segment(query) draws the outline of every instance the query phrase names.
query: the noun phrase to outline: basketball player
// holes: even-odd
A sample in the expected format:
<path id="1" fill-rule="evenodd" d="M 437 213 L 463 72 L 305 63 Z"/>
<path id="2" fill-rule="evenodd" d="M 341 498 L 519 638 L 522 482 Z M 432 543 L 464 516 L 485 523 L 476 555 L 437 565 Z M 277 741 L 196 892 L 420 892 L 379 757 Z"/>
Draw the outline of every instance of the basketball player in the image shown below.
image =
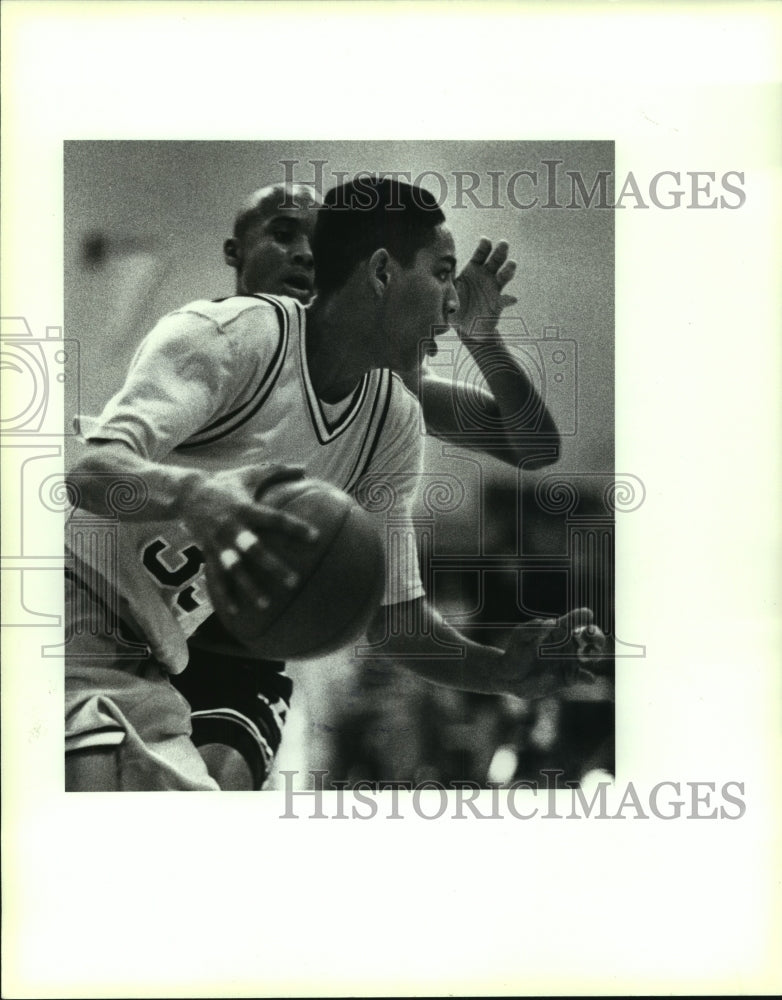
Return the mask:
<path id="1" fill-rule="evenodd" d="M 503 309 L 517 301 L 502 291 L 515 275 L 516 263 L 508 259 L 508 245 L 502 241 L 494 249 L 488 239 L 482 239 L 472 258 L 455 282 L 461 306 L 453 322 L 484 376 L 491 391 L 434 377 L 417 363 L 410 371 L 400 373 L 407 386 L 419 396 L 427 432 L 460 445 L 472 430 L 471 445 L 517 467 L 535 468 L 557 459 L 559 436 L 551 415 L 526 374 L 500 340 L 496 322 Z M 279 746 L 293 686 L 282 664 L 255 661 L 239 651 L 233 656 L 220 655 L 220 671 L 214 669 L 215 653 L 207 640 L 220 627 L 213 621 L 190 638 L 188 669 L 172 679 L 193 707 L 193 737 L 210 769 L 223 788 L 237 790 L 261 787 Z M 314 293 L 314 270 L 311 240 L 318 209 L 323 200 L 311 186 L 275 184 L 252 193 L 236 216 L 233 234 L 224 244 L 224 260 L 236 271 L 236 295 L 263 293 L 292 297 L 307 306 Z M 489 427 L 503 427 L 508 433 L 507 445 L 497 447 L 484 422 L 467 426 L 468 416 L 477 411 L 489 416 Z M 540 460 L 540 440 L 545 438 L 547 458 Z M 431 356 L 437 348 L 431 339 L 423 345 Z M 523 443 L 538 445 L 538 453 L 526 451 Z M 458 397 L 470 393 L 470 407 L 463 404 Z"/>
<path id="2" fill-rule="evenodd" d="M 292 571 L 263 544 L 277 532 L 312 538 L 312 528 L 253 499 L 257 490 L 280 478 L 302 474 L 300 469 L 263 463 L 300 462 L 308 472 L 359 496 L 377 481 L 393 484 L 402 537 L 411 537 L 410 510 L 421 462 L 418 402 L 395 373 L 414 369 L 422 343 L 447 326 L 458 308 L 453 240 L 431 195 L 398 181 L 361 182 L 373 198 L 372 210 L 357 205 L 358 186 L 349 182 L 330 192 L 318 214 L 313 240 L 318 296 L 308 311 L 291 298 L 236 296 L 221 302 L 195 302 L 163 318 L 138 349 L 124 386 L 85 435 L 88 445 L 69 478 L 83 510 L 103 516 L 116 512 L 106 489 L 124 481 L 139 483 L 145 503 L 123 506 L 119 578 L 114 596 L 123 618 L 119 632 L 94 633 L 100 591 L 108 592 L 90 548 L 84 548 L 67 590 L 72 640 L 66 660 L 66 784 L 71 789 L 218 789 L 190 738 L 190 707 L 168 679 L 187 665 L 186 641 L 213 612 L 204 574 L 209 566 L 211 591 L 227 603 L 266 605 L 280 589 L 294 584 Z M 405 552 L 389 551 L 386 593 L 368 632 L 383 659 L 395 660 L 431 681 L 466 690 L 539 698 L 588 673 L 576 660 L 540 660 L 537 647 L 591 627 L 591 613 L 582 609 L 554 621 L 516 628 L 505 650 L 473 643 L 445 624 L 425 599 L 413 544 Z M 443 656 L 435 637 L 463 648 L 462 660 Z M 127 651 L 134 642 L 152 652 L 132 658 Z M 598 648 L 603 637 L 592 626 L 592 641 Z"/>
<path id="3" fill-rule="evenodd" d="M 452 322 L 483 375 L 490 391 L 437 377 L 417 363 L 410 371 L 399 373 L 409 388 L 419 396 L 427 432 L 441 439 L 482 451 L 516 467 L 532 469 L 557 461 L 560 441 L 555 421 L 524 370 L 503 344 L 496 325 L 501 312 L 518 301 L 502 291 L 515 275 L 516 262 L 508 259 L 508 245 L 503 240 L 493 248 L 490 240 L 482 238 L 470 261 L 455 280 L 460 307 Z M 236 295 L 260 293 L 293 297 L 306 306 L 314 295 L 314 273 L 311 240 L 321 196 L 309 185 L 275 184 L 254 191 L 236 216 L 233 235 L 224 244 L 224 261 L 236 271 Z M 499 447 L 486 429 L 500 427 L 507 435 L 507 442 Z M 438 347 L 431 339 L 422 343 L 423 353 L 433 357 Z M 472 416 L 476 411 L 485 415 L 484 422 L 476 422 Z M 542 439 L 546 443 L 545 458 L 540 457 Z M 471 406 L 461 402 L 469 392 Z"/>

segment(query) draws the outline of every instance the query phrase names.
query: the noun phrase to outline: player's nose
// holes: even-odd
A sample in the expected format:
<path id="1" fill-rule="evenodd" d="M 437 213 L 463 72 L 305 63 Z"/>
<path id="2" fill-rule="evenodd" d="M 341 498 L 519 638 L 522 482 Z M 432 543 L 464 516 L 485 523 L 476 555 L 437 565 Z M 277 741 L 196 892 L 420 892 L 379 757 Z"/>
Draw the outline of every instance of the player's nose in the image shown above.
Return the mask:
<path id="1" fill-rule="evenodd" d="M 454 285 L 452 283 L 446 295 L 445 307 L 444 310 L 446 318 L 449 322 L 458 311 L 460 305 L 460 301 Z"/>
<path id="2" fill-rule="evenodd" d="M 291 246 L 290 253 L 293 262 L 301 266 L 309 268 L 313 267 L 314 259 L 309 241 L 305 238 L 301 238 Z"/>

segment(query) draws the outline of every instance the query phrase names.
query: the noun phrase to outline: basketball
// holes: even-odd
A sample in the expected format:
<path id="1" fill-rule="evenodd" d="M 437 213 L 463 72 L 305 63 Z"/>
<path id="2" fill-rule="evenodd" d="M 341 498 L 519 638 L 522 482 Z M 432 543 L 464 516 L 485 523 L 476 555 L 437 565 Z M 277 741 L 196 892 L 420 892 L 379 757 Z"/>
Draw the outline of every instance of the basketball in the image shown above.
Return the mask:
<path id="1" fill-rule="evenodd" d="M 268 543 L 269 549 L 282 558 L 299 575 L 299 583 L 294 589 L 273 594 L 268 609 L 260 610 L 254 605 L 239 608 L 235 615 L 216 602 L 215 609 L 225 628 L 257 657 L 280 660 L 312 658 L 334 652 L 360 637 L 380 603 L 384 589 L 385 565 L 384 550 L 375 524 L 369 514 L 344 492 L 325 482 L 311 478 L 275 484 L 263 491 L 263 503 L 297 516 L 316 527 L 320 535 L 315 542 L 307 542 L 280 535 Z"/>

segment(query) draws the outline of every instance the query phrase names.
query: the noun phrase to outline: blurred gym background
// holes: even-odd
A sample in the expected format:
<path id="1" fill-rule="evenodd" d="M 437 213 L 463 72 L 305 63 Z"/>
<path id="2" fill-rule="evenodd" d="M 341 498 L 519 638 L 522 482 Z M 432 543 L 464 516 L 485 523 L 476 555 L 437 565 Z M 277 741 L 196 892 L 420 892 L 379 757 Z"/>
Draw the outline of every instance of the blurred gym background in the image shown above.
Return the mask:
<path id="1" fill-rule="evenodd" d="M 408 171 L 442 201 L 463 264 L 481 235 L 508 240 L 519 268 L 508 290 L 519 299 L 500 325 L 507 345 L 526 366 L 564 433 L 559 461 L 536 471 L 521 471 L 469 448 L 426 439 L 426 473 L 416 517 L 427 588 L 440 610 L 470 637 L 499 645 L 513 624 L 532 617 L 557 615 L 583 603 L 595 609 L 597 623 L 614 639 L 614 217 L 611 209 L 566 207 L 571 201 L 570 172 L 579 174 L 589 191 L 600 171 L 614 171 L 612 142 L 244 142 L 74 141 L 65 143 L 65 336 L 80 341 L 80 390 L 66 399 L 66 423 L 79 411 L 96 414 L 119 387 L 140 339 L 163 313 L 193 299 L 231 295 L 234 275 L 222 262 L 222 247 L 239 204 L 255 188 L 290 177 L 309 183 L 322 175 L 324 189 L 360 171 Z M 311 787 L 310 770 L 328 770 L 328 780 L 354 781 L 545 781 L 542 771 L 562 771 L 559 781 L 581 781 L 589 772 L 615 772 L 613 668 L 606 664 L 595 685 L 578 685 L 561 696 L 536 702 L 467 694 L 429 685 L 402 669 L 371 668 L 349 653 L 290 667 L 297 689 L 277 768 L 298 771 L 298 787 Z M 443 377 L 476 377 L 457 341 L 445 338 L 431 368 Z M 508 182 L 519 171 L 538 172 L 537 189 L 528 177 L 511 189 L 518 203 L 538 196 L 538 206 L 521 210 L 508 194 Z M 458 188 L 457 172 L 478 175 L 474 191 L 481 208 Z M 554 171 L 559 181 L 555 199 L 547 184 Z"/>

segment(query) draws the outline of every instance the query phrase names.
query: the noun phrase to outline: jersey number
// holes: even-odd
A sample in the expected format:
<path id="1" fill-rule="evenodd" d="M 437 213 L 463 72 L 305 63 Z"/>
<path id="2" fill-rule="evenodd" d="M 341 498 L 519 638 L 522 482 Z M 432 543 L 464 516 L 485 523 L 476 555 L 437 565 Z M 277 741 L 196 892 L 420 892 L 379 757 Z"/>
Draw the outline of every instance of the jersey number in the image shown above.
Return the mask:
<path id="1" fill-rule="evenodd" d="M 156 580 L 165 586 L 175 588 L 181 587 L 196 575 L 205 561 L 202 551 L 195 545 L 190 545 L 178 553 L 179 565 L 173 570 L 160 559 L 161 554 L 170 547 L 161 539 L 156 539 L 145 548 L 142 559 L 143 564 Z M 188 586 L 178 594 L 177 603 L 186 612 L 194 611 L 199 605 L 194 596 L 195 592 L 193 586 Z"/>

